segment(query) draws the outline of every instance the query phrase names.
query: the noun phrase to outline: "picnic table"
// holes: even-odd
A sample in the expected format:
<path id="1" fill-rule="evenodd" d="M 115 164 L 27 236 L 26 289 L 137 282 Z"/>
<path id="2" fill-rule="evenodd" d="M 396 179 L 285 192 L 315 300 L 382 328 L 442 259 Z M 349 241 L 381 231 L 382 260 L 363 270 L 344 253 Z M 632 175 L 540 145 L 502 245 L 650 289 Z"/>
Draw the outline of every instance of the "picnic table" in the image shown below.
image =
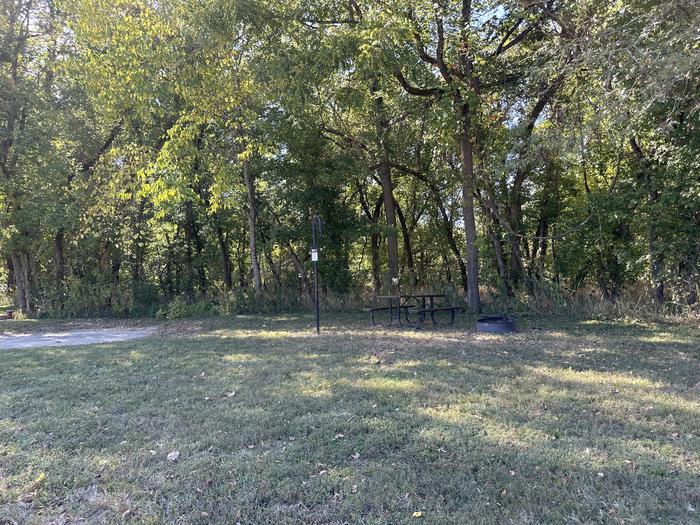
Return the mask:
<path id="1" fill-rule="evenodd" d="M 436 301 L 441 302 L 446 298 L 445 294 L 432 293 L 408 293 L 376 296 L 379 301 L 386 301 L 387 306 L 378 306 L 370 308 L 371 318 L 374 325 L 381 324 L 385 326 L 391 326 L 394 320 L 398 321 L 399 325 L 421 326 L 429 315 L 433 324 L 439 324 L 435 314 L 442 312 L 450 312 L 449 324 L 453 324 L 456 312 L 462 310 L 462 306 L 454 306 L 436 305 Z M 387 312 L 389 318 L 384 322 L 378 322 L 376 316 L 377 312 Z M 418 315 L 416 320 L 411 320 L 410 315 Z M 404 321 L 401 320 L 403 312 Z"/>

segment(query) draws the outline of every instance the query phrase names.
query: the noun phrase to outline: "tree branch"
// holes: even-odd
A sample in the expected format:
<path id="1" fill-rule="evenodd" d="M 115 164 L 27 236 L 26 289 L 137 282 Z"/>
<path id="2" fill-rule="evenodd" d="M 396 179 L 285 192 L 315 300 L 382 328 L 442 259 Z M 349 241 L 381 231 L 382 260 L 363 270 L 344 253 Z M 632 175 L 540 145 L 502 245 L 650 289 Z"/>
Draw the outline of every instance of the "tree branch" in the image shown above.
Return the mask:
<path id="1" fill-rule="evenodd" d="M 447 65 L 446 64 L 444 58 L 444 31 L 442 17 L 436 12 L 435 16 L 436 18 L 437 33 L 438 37 L 436 53 L 437 64 L 441 73 L 441 74 L 447 83 L 452 83 L 452 76 Z"/>
<path id="2" fill-rule="evenodd" d="M 566 78 L 564 73 L 560 73 L 549 85 L 542 93 L 529 114 L 526 128 L 528 136 L 532 133 L 535 124 L 537 120 L 546 106 L 551 100 Z"/>
<path id="3" fill-rule="evenodd" d="M 400 70 L 396 70 L 394 74 L 401 86 L 407 93 L 418 96 L 422 96 L 426 97 L 444 94 L 444 90 L 440 88 L 419 88 L 411 85 L 405 78 Z"/>
<path id="4" fill-rule="evenodd" d="M 438 60 L 427 52 L 421 37 L 420 29 L 417 23 L 415 16 L 414 10 L 410 9 L 408 15 L 414 27 L 414 38 L 416 42 L 418 53 L 421 59 L 425 62 L 432 65 L 438 65 Z"/>
<path id="5" fill-rule="evenodd" d="M 356 147 L 364 151 L 369 151 L 369 147 L 364 143 L 358 139 L 347 134 L 337 129 L 322 125 L 320 129 L 323 132 L 342 138 L 348 145 Z"/>
<path id="6" fill-rule="evenodd" d="M 522 17 L 509 29 L 497 47 L 492 56 L 499 56 L 522 41 L 533 31 L 534 27 L 530 26 L 527 27 L 513 38 L 511 40 L 510 38 L 523 21 Z"/>
<path id="7" fill-rule="evenodd" d="M 100 148 L 96 151 L 92 157 L 85 159 L 81 162 L 80 170 L 82 173 L 86 173 L 95 166 L 100 159 L 111 147 L 114 141 L 122 129 L 123 125 L 123 118 L 118 124 L 113 127 L 105 141 Z"/>

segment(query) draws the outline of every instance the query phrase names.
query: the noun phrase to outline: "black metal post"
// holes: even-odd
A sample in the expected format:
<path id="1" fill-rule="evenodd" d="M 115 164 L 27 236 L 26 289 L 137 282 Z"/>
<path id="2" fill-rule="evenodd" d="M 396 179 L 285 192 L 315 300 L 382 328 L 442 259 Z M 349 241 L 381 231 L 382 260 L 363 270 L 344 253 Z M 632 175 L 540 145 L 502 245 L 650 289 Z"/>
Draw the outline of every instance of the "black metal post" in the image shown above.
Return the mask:
<path id="1" fill-rule="evenodd" d="M 320 314 L 319 291 L 318 268 L 318 250 L 317 237 L 321 235 L 322 231 L 322 220 L 316 213 L 312 220 L 312 261 L 314 268 L 315 301 L 316 323 L 316 328 L 317 334 L 320 334 Z"/>

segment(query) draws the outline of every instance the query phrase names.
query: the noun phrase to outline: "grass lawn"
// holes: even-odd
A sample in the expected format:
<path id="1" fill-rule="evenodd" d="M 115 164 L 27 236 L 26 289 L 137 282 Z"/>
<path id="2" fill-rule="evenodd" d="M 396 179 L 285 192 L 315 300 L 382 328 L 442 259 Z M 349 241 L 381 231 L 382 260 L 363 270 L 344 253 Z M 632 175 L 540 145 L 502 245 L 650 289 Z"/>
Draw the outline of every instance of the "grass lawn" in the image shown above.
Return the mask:
<path id="1" fill-rule="evenodd" d="M 0 523 L 220 523 L 224 524 L 461 523 L 700 523 L 700 329 L 677 326 L 560 321 L 525 322 L 521 333 L 510 336 L 476 335 L 464 323 L 446 330 L 373 329 L 364 317 L 334 317 L 323 336 L 313 334 L 311 317 L 216 319 L 163 323 L 156 338 L 90 346 L 0 351 Z M 180 452 L 176 462 L 167 458 L 174 450 Z"/>

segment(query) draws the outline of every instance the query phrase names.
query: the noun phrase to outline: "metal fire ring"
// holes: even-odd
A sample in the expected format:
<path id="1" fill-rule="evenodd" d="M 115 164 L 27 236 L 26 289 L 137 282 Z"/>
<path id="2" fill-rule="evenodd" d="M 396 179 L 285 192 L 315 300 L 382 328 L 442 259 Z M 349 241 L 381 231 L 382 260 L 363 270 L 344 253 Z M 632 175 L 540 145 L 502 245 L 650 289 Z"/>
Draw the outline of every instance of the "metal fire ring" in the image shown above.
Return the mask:
<path id="1" fill-rule="evenodd" d="M 516 323 L 515 319 L 507 317 L 506 315 L 494 315 L 490 316 L 485 316 L 476 320 L 476 328 L 478 332 L 495 333 L 511 333 L 516 331 Z"/>

